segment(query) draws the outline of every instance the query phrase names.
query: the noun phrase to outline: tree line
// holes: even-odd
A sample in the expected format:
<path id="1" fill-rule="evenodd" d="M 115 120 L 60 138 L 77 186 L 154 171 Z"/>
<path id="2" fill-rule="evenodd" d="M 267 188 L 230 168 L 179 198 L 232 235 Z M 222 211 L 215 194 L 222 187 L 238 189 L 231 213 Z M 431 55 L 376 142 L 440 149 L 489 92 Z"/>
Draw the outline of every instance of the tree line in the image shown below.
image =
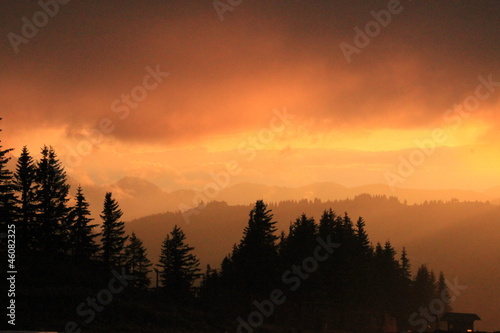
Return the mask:
<path id="1" fill-rule="evenodd" d="M 151 288 L 152 265 L 142 241 L 134 233 L 126 236 L 122 219 L 123 213 L 111 192 L 105 194 L 100 219 L 100 230 L 92 217 L 82 186 L 77 187 L 75 197 L 70 199 L 66 172 L 53 147 L 43 146 L 39 160 L 32 157 L 27 147 L 23 147 L 13 172 L 7 168 L 9 150 L 0 146 L 0 210 L 2 233 L 12 222 L 16 227 L 17 258 L 26 304 L 34 304 L 33 294 L 49 288 L 68 286 L 82 290 L 99 287 L 112 269 L 122 268 L 134 278 L 129 291 L 140 296 L 136 301 L 155 307 L 174 303 L 213 315 L 215 325 L 233 325 L 236 319 L 254 310 L 253 300 L 263 300 L 274 289 L 284 289 L 284 272 L 291 270 L 305 277 L 299 287 L 286 293 L 287 302 L 268 319 L 265 325 L 286 325 L 290 327 L 314 327 L 328 318 L 334 328 L 358 331 L 371 327 L 375 330 L 382 325 L 380 317 L 387 314 L 397 319 L 399 329 L 410 328 L 409 315 L 447 291 L 443 272 L 437 276 L 424 265 L 418 268 L 415 277 L 411 273 L 411 264 L 404 247 L 399 256 L 390 242 L 372 244 L 365 229 L 365 222 L 361 217 L 354 221 L 347 213 L 340 215 L 330 209 L 323 212 L 318 221 L 304 213 L 291 223 L 288 232 L 278 233 L 273 215 L 262 200 L 258 200 L 251 211 L 241 239 L 221 262 L 220 268 L 214 269 L 209 266 L 201 275 L 200 263 L 181 228 L 177 226 L 164 238 L 156 270 L 159 288 Z M 320 239 L 331 239 L 340 246 L 309 275 L 300 271 L 300 264 L 314 253 Z M 70 307 L 74 299 L 63 301 L 60 294 L 62 304 L 51 304 L 53 311 L 66 304 Z M 26 314 L 31 315 L 34 307 L 26 306 Z"/>
<path id="2" fill-rule="evenodd" d="M 263 201 L 257 201 L 249 216 L 248 225 L 244 230 L 242 239 L 222 261 L 220 270 L 208 267 L 203 277 L 199 292 L 213 311 L 231 312 L 234 318 L 256 309 L 252 302 L 266 299 L 272 289 L 287 290 L 285 304 L 275 311 L 269 320 L 269 324 L 286 323 L 291 327 L 320 328 L 329 319 L 331 327 L 353 331 L 378 331 L 384 324 L 383 316 L 388 315 L 396 319 L 400 330 L 411 328 L 410 315 L 422 306 L 427 305 L 434 299 L 439 299 L 443 293 L 448 295 L 444 274 L 440 272 L 438 276 L 425 265 L 418 267 L 416 275 L 412 277 L 410 261 L 404 246 L 399 257 L 390 242 L 372 244 L 365 229 L 365 221 L 360 217 L 354 222 L 347 213 L 339 215 L 330 209 L 324 211 L 318 222 L 312 217 L 303 214 L 290 224 L 288 233 L 281 232 L 278 237 L 272 213 Z M 317 269 L 308 274 L 305 261 L 314 255 L 319 240 L 332 239 L 338 246 L 329 258 L 317 264 Z M 290 270 L 296 275 L 296 284 L 291 288 L 286 287 L 290 280 Z M 441 313 L 452 309 L 447 303 Z M 230 309 L 220 305 L 231 303 Z"/>
<path id="3" fill-rule="evenodd" d="M 99 224 L 94 224 L 82 186 L 77 187 L 73 205 L 69 205 L 69 193 L 70 187 L 67 183 L 67 175 L 53 147 L 43 146 L 39 160 L 34 160 L 26 146 L 23 149 L 13 172 L 7 169 L 9 159 L 6 155 L 13 150 L 0 147 L 0 183 L 2 231 L 6 230 L 7 224 L 14 224 L 16 228 L 16 243 L 20 261 L 25 257 L 47 257 L 80 265 L 96 263 L 107 269 L 125 267 L 128 274 L 135 277 L 133 285 L 139 288 L 148 288 L 152 282 L 149 275 L 152 266 L 142 242 L 135 234 L 125 235 L 124 223 L 121 219 L 123 213 L 110 191 L 105 194 L 101 215 L 100 232 L 95 232 Z M 177 262 L 183 269 L 186 264 L 183 260 L 188 261 L 188 270 L 200 263 L 190 252 L 192 248 L 184 244 L 185 236 L 180 228 L 176 227 L 163 243 L 159 266 L 163 285 L 181 284 L 186 281 L 187 275 L 171 277 L 172 273 L 178 271 Z M 192 277 L 198 277 L 196 268 L 192 268 Z"/>

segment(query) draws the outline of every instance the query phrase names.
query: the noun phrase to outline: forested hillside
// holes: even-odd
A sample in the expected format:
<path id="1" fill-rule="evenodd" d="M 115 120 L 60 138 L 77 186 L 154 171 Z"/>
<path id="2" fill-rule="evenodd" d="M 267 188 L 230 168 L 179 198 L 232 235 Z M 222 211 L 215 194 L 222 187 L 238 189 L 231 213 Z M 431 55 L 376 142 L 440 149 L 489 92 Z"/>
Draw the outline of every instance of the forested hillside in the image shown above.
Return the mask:
<path id="1" fill-rule="evenodd" d="M 399 254 L 404 245 L 412 262 L 414 271 L 421 263 L 442 268 L 450 279 L 455 278 L 469 287 L 454 303 L 457 310 L 482 313 L 483 320 L 495 320 L 497 315 L 496 310 L 500 297 L 500 270 L 496 262 L 500 262 L 500 252 L 497 247 L 498 241 L 495 236 L 500 220 L 500 206 L 479 202 L 444 202 L 433 201 L 420 204 L 409 205 L 400 202 L 395 198 L 380 196 L 361 195 L 352 200 L 327 201 L 311 200 L 287 201 L 269 204 L 277 221 L 278 229 L 287 232 L 291 223 L 304 212 L 318 220 L 324 210 L 331 208 L 340 215 L 347 211 L 353 220 L 361 216 L 366 220 L 366 227 L 372 243 L 390 241 Z M 212 202 L 191 214 L 171 213 L 158 214 L 127 222 L 127 229 L 141 235 L 150 250 L 152 259 L 159 257 L 159 240 L 177 223 L 189 234 L 190 242 L 194 245 L 203 265 L 208 264 L 218 268 L 221 258 L 231 251 L 233 245 L 240 237 L 240 233 L 245 225 L 250 205 L 231 206 L 221 202 Z M 483 299 L 494 296 L 489 305 L 485 305 Z"/>

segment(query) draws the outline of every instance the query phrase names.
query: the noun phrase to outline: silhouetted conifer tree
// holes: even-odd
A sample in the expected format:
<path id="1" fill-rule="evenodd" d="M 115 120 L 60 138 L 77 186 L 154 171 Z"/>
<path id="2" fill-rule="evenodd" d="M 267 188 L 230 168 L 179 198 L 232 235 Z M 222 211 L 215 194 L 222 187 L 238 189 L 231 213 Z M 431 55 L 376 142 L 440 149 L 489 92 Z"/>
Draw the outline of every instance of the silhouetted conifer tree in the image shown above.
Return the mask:
<path id="1" fill-rule="evenodd" d="M 365 229 L 365 223 L 362 217 L 359 217 L 356 223 L 355 236 L 356 234 L 356 244 L 358 255 L 369 257 L 372 255 L 373 251 L 372 247 L 371 247 L 368 235 Z"/>
<path id="2" fill-rule="evenodd" d="M 411 273 L 411 265 L 405 247 L 403 247 L 400 258 L 399 263 L 399 271 L 398 282 L 395 287 L 396 293 L 396 299 L 393 300 L 396 309 L 392 315 L 398 319 L 398 327 L 403 330 L 410 329 L 410 325 L 408 321 L 408 318 L 414 310 L 416 309 L 412 308 L 411 293 L 412 278 Z"/>
<path id="3" fill-rule="evenodd" d="M 375 248 L 371 276 L 372 274 L 372 283 L 374 287 L 373 291 L 372 300 L 376 306 L 387 311 L 392 303 L 396 293 L 396 286 L 399 280 L 400 272 L 399 262 L 395 258 L 396 252 L 388 240 L 383 247 L 378 242 Z"/>
<path id="4" fill-rule="evenodd" d="M 143 243 L 136 235 L 133 231 L 130 237 L 128 243 L 125 248 L 125 264 L 128 274 L 134 276 L 135 278 L 131 283 L 132 286 L 143 289 L 148 287 L 151 283 L 150 279 L 148 275 L 151 271 L 150 266 L 151 268 L 152 264 L 147 257 L 146 249 L 144 248 Z"/>
<path id="5" fill-rule="evenodd" d="M 36 176 L 36 164 L 25 145 L 17 162 L 16 169 L 14 176 L 14 187 L 19 196 L 19 218 L 18 218 L 20 250 L 22 251 L 32 247 L 34 241 L 33 226 L 34 226 L 37 208 L 36 203 L 36 194 L 38 187 Z"/>
<path id="6" fill-rule="evenodd" d="M 334 232 L 334 228 L 335 222 L 337 216 L 336 215 L 333 211 L 334 210 L 330 209 L 324 211 L 320 219 L 319 226 L 319 233 L 320 237 L 324 238 L 324 239 L 329 236 L 333 236 Z"/>
<path id="7" fill-rule="evenodd" d="M 243 290 L 255 293 L 261 292 L 269 288 L 276 274 L 278 259 L 278 249 L 276 241 L 279 237 L 275 235 L 276 227 L 271 212 L 263 201 L 259 199 L 251 211 L 248 223 L 244 230 L 243 237 L 238 245 L 234 247 L 232 254 L 228 256 L 222 267 L 222 271 L 224 282 L 229 286 L 240 288 Z"/>
<path id="8" fill-rule="evenodd" d="M 90 224 L 93 220 L 90 216 L 89 205 L 84 195 L 80 185 L 77 189 L 75 200 L 75 205 L 70 212 L 68 217 L 70 229 L 70 236 L 71 254 L 77 262 L 83 261 L 87 261 L 94 258 L 97 254 L 99 247 L 94 240 L 99 234 L 93 233 L 93 228 L 97 226 L 97 224 Z"/>
<path id="9" fill-rule="evenodd" d="M 171 232 L 165 239 L 162 244 L 161 253 L 159 263 L 162 285 L 170 294 L 179 296 L 191 294 L 194 281 L 201 276 L 199 266 L 199 261 L 194 254 L 190 253 L 195 249 L 184 242 L 186 237 L 183 231 L 176 225 Z"/>
<path id="10" fill-rule="evenodd" d="M 323 301 L 338 303 L 340 301 L 336 298 L 338 295 L 338 276 L 334 275 L 338 272 L 338 261 L 334 258 L 339 255 L 336 251 L 332 256 L 329 257 L 327 261 L 321 263 L 317 274 L 323 287 L 322 294 L 320 297 Z M 333 210 L 329 209 L 330 210 L 324 210 L 319 222 L 318 231 L 320 239 L 327 240 L 329 236 L 334 242 L 338 242 L 338 238 L 336 238 L 337 229 L 336 225 L 338 221 L 337 216 Z M 336 276 L 336 278 L 332 277 Z"/>
<path id="11" fill-rule="evenodd" d="M 404 246 L 401 253 L 400 263 L 401 271 L 401 275 L 408 283 L 408 287 L 411 281 L 411 265 L 409 260 L 407 256 L 407 252 Z"/>
<path id="12" fill-rule="evenodd" d="M 384 275 L 383 283 L 384 303 L 385 301 L 384 307 L 391 315 L 395 315 L 399 310 L 399 304 L 397 301 L 400 296 L 401 270 L 399 262 L 396 258 L 397 253 L 389 241 L 387 241 L 384 246 L 383 253 L 382 266 L 380 267 Z"/>
<path id="13" fill-rule="evenodd" d="M 123 254 L 124 244 L 128 238 L 128 236 L 124 236 L 125 233 L 124 228 L 124 222 L 120 221 L 123 214 L 119 207 L 119 204 L 112 197 L 112 193 L 108 191 L 105 195 L 104 205 L 102 213 L 100 216 L 103 220 L 101 236 L 102 247 L 101 248 L 101 256 L 102 260 L 107 267 L 117 267 L 123 265 L 124 253 Z"/>
<path id="14" fill-rule="evenodd" d="M 428 269 L 426 265 L 421 265 L 418 270 L 413 282 L 412 293 L 413 298 L 415 303 L 413 307 L 417 309 L 421 306 L 427 306 L 431 300 L 435 297 L 436 293 L 436 284 L 434 273 Z"/>
<path id="15" fill-rule="evenodd" d="M 450 298 L 449 289 L 446 283 L 445 277 L 443 272 L 441 271 L 439 275 L 436 288 L 436 292 L 435 299 L 440 299 L 444 301 L 445 305 L 445 307 L 443 311 L 439 314 L 440 316 L 445 313 L 447 312 L 451 312 L 452 308 L 450 302 L 449 303 Z"/>
<path id="16" fill-rule="evenodd" d="M 37 211 L 36 220 L 33 231 L 36 235 L 36 247 L 40 250 L 50 253 L 66 253 L 69 234 L 67 222 L 67 216 L 69 212 L 69 208 L 67 207 L 69 186 L 66 182 L 67 180 L 65 171 L 53 148 L 44 146 L 41 153 L 43 157 L 37 162 L 36 176 L 36 180 L 39 185 L 36 192 Z"/>
<path id="17" fill-rule="evenodd" d="M 332 297 L 334 297 L 342 304 L 354 303 L 359 283 L 355 278 L 357 269 L 356 264 L 358 243 L 352 221 L 347 213 L 342 216 L 336 216 L 332 226 L 333 232 L 331 236 L 333 241 L 340 244 L 340 247 L 336 249 L 330 261 L 331 264 L 329 273 L 333 292 Z"/>
<path id="18" fill-rule="evenodd" d="M 291 267 L 289 266 L 300 262 L 305 258 L 312 255 L 314 250 L 317 245 L 317 226 L 313 218 L 309 218 L 303 213 L 300 218 L 297 218 L 295 222 L 289 227 L 289 235 L 283 239 L 283 245 L 279 244 L 282 249 L 281 260 L 285 267 Z"/>
<path id="19" fill-rule="evenodd" d="M 370 283 L 371 281 L 370 274 L 371 276 L 371 263 L 373 259 L 373 249 L 370 243 L 368 234 L 365 229 L 365 223 L 362 217 L 358 217 L 354 231 L 355 238 L 351 257 L 353 270 L 352 271 L 352 288 L 351 295 L 352 303 L 361 308 L 368 306 L 371 289 Z"/>

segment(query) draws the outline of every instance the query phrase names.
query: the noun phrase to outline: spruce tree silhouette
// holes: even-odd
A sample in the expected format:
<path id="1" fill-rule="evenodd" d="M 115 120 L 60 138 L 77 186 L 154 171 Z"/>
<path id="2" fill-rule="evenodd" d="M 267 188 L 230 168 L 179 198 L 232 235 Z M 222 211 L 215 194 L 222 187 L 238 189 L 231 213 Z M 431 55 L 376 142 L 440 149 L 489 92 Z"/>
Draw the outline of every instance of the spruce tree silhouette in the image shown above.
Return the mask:
<path id="1" fill-rule="evenodd" d="M 362 217 L 359 217 L 356 223 L 355 233 L 356 239 L 356 250 L 358 254 L 366 258 L 371 257 L 373 253 L 373 249 L 370 243 L 368 235 L 365 229 L 365 222 Z"/>
<path id="2" fill-rule="evenodd" d="M 401 268 L 401 273 L 402 277 L 406 280 L 408 285 L 410 284 L 411 280 L 411 265 L 409 259 L 408 260 L 407 253 L 405 247 L 403 247 L 401 254 L 400 262 Z"/>
<path id="3" fill-rule="evenodd" d="M 21 246 L 19 247 L 20 251 L 27 251 L 33 248 L 35 234 L 33 232 L 33 226 L 36 221 L 36 211 L 37 207 L 35 203 L 36 197 L 36 193 L 38 189 L 38 184 L 36 181 L 36 165 L 34 160 L 30 154 L 28 148 L 24 146 L 16 165 L 16 170 L 14 176 L 14 187 L 19 196 L 19 215 L 18 219 L 19 237 L 18 241 Z"/>
<path id="4" fill-rule="evenodd" d="M 408 319 L 411 314 L 415 309 L 412 308 L 411 293 L 412 276 L 411 275 L 411 266 L 410 261 L 407 255 L 406 247 L 403 247 L 401 253 L 399 263 L 399 273 L 398 282 L 395 287 L 397 296 L 395 300 L 394 299 L 396 309 L 392 315 L 398 319 L 398 327 L 403 330 L 407 330 L 411 328 L 409 325 Z"/>
<path id="5" fill-rule="evenodd" d="M 92 232 L 93 230 L 98 224 L 90 224 L 93 220 L 90 216 L 89 205 L 83 193 L 82 187 L 80 185 L 77 189 L 75 200 L 75 205 L 71 210 L 68 217 L 68 222 L 70 230 L 70 248 L 71 246 L 70 254 L 72 255 L 75 262 L 80 262 L 89 261 L 95 258 L 99 249 L 99 247 L 95 240 L 95 238 L 100 235 Z"/>
<path id="6" fill-rule="evenodd" d="M 334 213 L 332 209 L 329 209 L 324 211 L 320 219 L 318 231 L 319 231 L 319 236 L 323 238 L 324 239 L 329 236 L 332 236 L 334 232 L 334 228 L 336 217 L 335 211 Z"/>
<path id="7" fill-rule="evenodd" d="M 103 220 L 101 236 L 102 236 L 101 241 L 102 245 L 101 250 L 101 258 L 105 266 L 109 268 L 115 268 L 124 264 L 124 244 L 128 238 L 128 236 L 124 236 L 125 233 L 124 228 L 124 222 L 120 220 L 123 214 L 119 207 L 119 204 L 112 197 L 112 193 L 108 191 L 105 195 L 104 205 L 102 213 L 100 216 Z"/>
<path id="8" fill-rule="evenodd" d="M 436 289 L 435 299 L 439 299 L 444 300 L 445 306 L 443 310 L 438 314 L 441 315 L 447 312 L 451 312 L 452 311 L 452 307 L 450 303 L 445 301 L 451 299 L 450 298 L 449 289 L 446 283 L 446 280 L 443 272 L 441 271 L 438 278 Z"/>
<path id="9" fill-rule="evenodd" d="M 128 274 L 135 277 L 135 279 L 131 281 L 131 285 L 137 288 L 144 289 L 148 287 L 151 283 L 150 279 L 148 275 L 151 271 L 150 266 L 151 268 L 152 264 L 147 257 L 146 249 L 144 248 L 143 243 L 136 235 L 133 231 L 125 248 L 125 265 Z"/>
<path id="10" fill-rule="evenodd" d="M 160 269 L 161 280 L 164 290 L 173 296 L 179 297 L 191 295 L 194 281 L 201 276 L 199 266 L 199 260 L 191 252 L 195 249 L 184 242 L 186 237 L 183 231 L 176 225 L 169 235 L 168 234 L 162 244 L 160 258 L 158 266 Z"/>
<path id="11" fill-rule="evenodd" d="M 222 274 L 225 284 L 231 287 L 257 294 L 267 291 L 271 286 L 276 277 L 276 273 L 278 260 L 278 246 L 276 242 L 279 237 L 275 235 L 276 229 L 276 221 L 273 221 L 273 216 L 270 211 L 262 200 L 258 200 L 250 213 L 248 224 L 244 229 L 243 236 L 239 244 L 234 246 L 233 252 L 224 260 L 222 267 Z"/>
<path id="12" fill-rule="evenodd" d="M 284 267 L 288 269 L 291 265 L 301 263 L 303 259 L 311 255 L 317 245 L 317 226 L 315 223 L 314 218 L 307 217 L 306 214 L 302 214 L 300 218 L 297 218 L 295 222 L 290 225 L 288 235 L 282 239 L 280 246 L 282 249 L 280 259 Z"/>
<path id="13" fill-rule="evenodd" d="M 36 239 L 36 248 L 42 252 L 65 255 L 66 253 L 68 239 L 67 216 L 70 210 L 67 206 L 69 186 L 66 182 L 67 180 L 65 172 L 61 162 L 57 159 L 57 155 L 52 147 L 44 146 L 41 151 L 42 157 L 37 163 L 36 176 L 36 180 L 39 185 L 35 194 L 37 207 L 36 222 L 34 226 L 34 232 L 37 234 Z"/>
<path id="14" fill-rule="evenodd" d="M 428 269 L 426 265 L 421 265 L 418 269 L 413 281 L 412 286 L 412 294 L 414 302 L 413 308 L 417 309 L 422 306 L 427 306 L 434 297 L 436 293 L 436 283 L 434 273 Z"/>

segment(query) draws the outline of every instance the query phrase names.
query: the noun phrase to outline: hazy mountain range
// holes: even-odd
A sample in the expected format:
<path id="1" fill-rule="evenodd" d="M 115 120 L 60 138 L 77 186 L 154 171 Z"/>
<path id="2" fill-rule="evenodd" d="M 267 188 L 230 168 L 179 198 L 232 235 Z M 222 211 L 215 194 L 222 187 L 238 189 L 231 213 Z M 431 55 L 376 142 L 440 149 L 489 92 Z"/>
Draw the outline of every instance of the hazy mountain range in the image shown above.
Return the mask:
<path id="1" fill-rule="evenodd" d="M 262 199 L 268 202 L 277 202 L 287 200 L 316 199 L 325 200 L 341 200 L 365 193 L 375 195 L 395 196 L 402 202 L 410 204 L 436 200 L 449 201 L 455 198 L 460 201 L 489 201 L 494 204 L 500 204 L 500 186 L 493 187 L 483 192 L 467 190 L 429 190 L 396 188 L 392 189 L 388 185 L 380 184 L 368 185 L 349 188 L 336 183 L 326 182 L 291 188 L 278 186 L 244 183 L 233 185 L 211 192 L 201 192 L 193 190 L 179 190 L 171 192 L 166 192 L 154 184 L 144 179 L 133 177 L 126 177 L 108 186 L 84 186 L 84 192 L 91 205 L 91 210 L 94 216 L 98 216 L 102 206 L 102 202 L 106 191 L 111 191 L 118 200 L 124 213 L 124 219 L 129 220 L 152 214 L 162 213 L 168 211 L 177 211 L 196 206 L 201 201 L 207 202 L 212 200 L 223 201 L 231 205 L 248 204 L 258 199 Z M 70 179 L 73 192 L 78 184 L 78 180 Z"/>

